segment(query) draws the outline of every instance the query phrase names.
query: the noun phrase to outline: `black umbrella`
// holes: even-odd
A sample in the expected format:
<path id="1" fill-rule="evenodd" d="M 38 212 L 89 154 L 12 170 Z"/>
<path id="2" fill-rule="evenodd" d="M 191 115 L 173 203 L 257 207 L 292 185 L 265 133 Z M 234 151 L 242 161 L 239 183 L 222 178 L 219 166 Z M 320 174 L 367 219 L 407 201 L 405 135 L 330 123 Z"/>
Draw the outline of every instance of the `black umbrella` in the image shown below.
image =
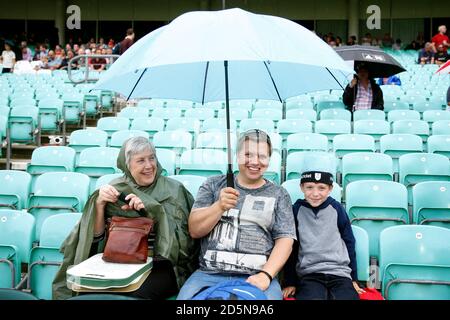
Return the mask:
<path id="1" fill-rule="evenodd" d="M 379 78 L 388 77 L 401 72 L 406 71 L 399 62 L 394 59 L 391 55 L 377 48 L 366 46 L 353 45 L 355 46 L 345 46 L 334 49 L 345 61 L 354 61 L 354 69 L 357 70 L 357 66 L 363 62 L 367 67 L 369 72 L 369 76 L 373 78 Z"/>

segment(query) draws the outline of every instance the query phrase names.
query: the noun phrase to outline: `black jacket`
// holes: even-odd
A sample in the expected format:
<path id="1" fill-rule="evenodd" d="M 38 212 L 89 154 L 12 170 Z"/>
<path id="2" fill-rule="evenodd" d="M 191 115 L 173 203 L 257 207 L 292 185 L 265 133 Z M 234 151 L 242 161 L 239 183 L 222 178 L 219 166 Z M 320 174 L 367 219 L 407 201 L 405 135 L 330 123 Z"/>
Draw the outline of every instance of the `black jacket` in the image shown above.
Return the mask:
<path id="1" fill-rule="evenodd" d="M 372 90 L 372 104 L 371 108 L 373 109 L 384 110 L 384 106 L 383 93 L 380 87 L 375 82 L 372 78 L 370 82 Z M 353 113 L 353 107 L 355 99 L 357 95 L 357 84 L 352 89 L 348 84 L 344 91 L 343 96 L 343 102 L 346 106 L 346 109 Z"/>

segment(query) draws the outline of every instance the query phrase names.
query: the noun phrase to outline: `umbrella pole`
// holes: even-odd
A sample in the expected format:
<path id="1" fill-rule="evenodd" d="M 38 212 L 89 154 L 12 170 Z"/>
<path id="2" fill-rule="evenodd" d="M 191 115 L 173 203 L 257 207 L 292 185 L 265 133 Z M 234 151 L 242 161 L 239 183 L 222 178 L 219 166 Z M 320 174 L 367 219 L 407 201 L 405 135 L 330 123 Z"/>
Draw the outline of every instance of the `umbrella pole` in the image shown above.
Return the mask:
<path id="1" fill-rule="evenodd" d="M 231 187 L 234 188 L 234 178 L 232 166 L 231 143 L 230 123 L 229 100 L 229 95 L 228 72 L 228 61 L 226 60 L 224 61 L 225 79 L 225 102 L 226 114 L 227 136 L 227 149 L 228 165 L 226 177 L 227 177 L 227 187 Z"/>

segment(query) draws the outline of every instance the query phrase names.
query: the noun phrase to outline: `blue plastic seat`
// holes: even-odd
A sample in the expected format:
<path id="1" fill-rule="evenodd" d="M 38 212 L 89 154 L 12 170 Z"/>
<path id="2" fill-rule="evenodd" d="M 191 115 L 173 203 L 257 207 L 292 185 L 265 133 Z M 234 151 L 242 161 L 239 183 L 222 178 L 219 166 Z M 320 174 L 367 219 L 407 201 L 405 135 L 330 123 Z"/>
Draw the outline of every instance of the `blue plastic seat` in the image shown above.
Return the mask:
<path id="1" fill-rule="evenodd" d="M 450 120 L 450 111 L 434 110 L 428 110 L 423 112 L 423 120 L 428 122 L 431 126 L 435 121 L 444 120 Z"/>
<path id="2" fill-rule="evenodd" d="M 410 226 L 398 226 L 385 229 L 380 235 L 380 278 L 383 284 L 382 289 L 383 296 L 388 300 L 450 300 L 450 294 L 450 241 L 450 229 L 431 226 L 408 225 Z"/>
<path id="3" fill-rule="evenodd" d="M 149 136 L 153 136 L 156 132 L 160 131 L 164 131 L 165 123 L 164 119 L 155 117 L 148 117 L 146 118 L 136 118 L 132 121 L 130 129 L 133 130 L 139 130 L 147 132 Z"/>
<path id="4" fill-rule="evenodd" d="M 449 158 L 450 158 L 450 135 L 434 135 L 429 137 L 427 141 L 428 151 L 430 153 L 434 153 L 443 155 Z"/>
<path id="5" fill-rule="evenodd" d="M 274 100 L 259 99 L 255 101 L 254 108 L 255 110 L 263 109 L 267 109 L 280 110 L 280 112 L 282 108 L 282 104 L 280 101 Z"/>
<path id="6" fill-rule="evenodd" d="M 126 107 L 120 111 L 117 115 L 118 117 L 122 117 L 130 119 L 141 118 L 145 117 L 149 117 L 149 110 L 144 108 L 132 107 Z"/>
<path id="7" fill-rule="evenodd" d="M 289 180 L 283 182 L 281 186 L 286 189 L 290 196 L 292 204 L 293 204 L 299 199 L 304 199 L 304 195 L 300 187 L 300 178 L 297 178 Z M 333 185 L 333 189 L 330 195 L 332 197 L 336 200 L 336 201 L 341 202 L 342 198 L 342 189 L 340 185 L 334 181 Z"/>
<path id="8" fill-rule="evenodd" d="M 392 123 L 392 132 L 395 134 L 414 134 L 420 136 L 425 143 L 428 138 L 429 132 L 429 127 L 427 122 L 422 120 L 397 120 Z"/>
<path id="9" fill-rule="evenodd" d="M 246 130 L 255 129 L 259 129 L 264 131 L 267 133 L 274 132 L 275 130 L 275 126 L 273 120 L 269 119 L 242 119 L 240 123 L 239 131 L 242 133 L 248 131 Z"/>
<path id="10" fill-rule="evenodd" d="M 152 110 L 159 107 L 164 107 L 164 103 L 165 103 L 163 99 L 143 99 L 138 101 L 137 106 L 139 108 L 143 108 L 147 109 Z"/>
<path id="11" fill-rule="evenodd" d="M 335 136 L 339 134 L 350 134 L 351 132 L 351 124 L 349 121 L 343 120 L 320 120 L 315 123 L 315 132 L 318 133 L 326 135 L 330 144 Z"/>
<path id="12" fill-rule="evenodd" d="M 320 112 L 319 116 L 320 120 L 345 120 L 350 122 L 352 116 L 351 112 L 345 109 L 338 109 L 332 108 L 330 109 L 325 109 Z"/>
<path id="13" fill-rule="evenodd" d="M 375 109 L 368 109 L 366 110 L 356 110 L 353 114 L 353 119 L 354 121 L 365 120 L 382 120 L 384 121 L 386 116 L 384 111 Z"/>
<path id="14" fill-rule="evenodd" d="M 28 203 L 28 198 L 30 193 L 31 187 L 31 178 L 30 174 L 22 171 L 10 170 L 0 170 L 0 208 L 8 208 L 16 210 L 21 210 L 26 208 Z"/>
<path id="15" fill-rule="evenodd" d="M 227 136 L 226 132 L 205 132 L 201 133 L 197 136 L 196 143 L 196 149 L 219 149 L 225 151 L 227 150 Z M 236 148 L 236 141 L 237 141 L 235 133 L 231 133 L 230 138 L 230 143 L 233 150 Z"/>
<path id="16" fill-rule="evenodd" d="M 35 219 L 33 216 L 26 212 L 13 210 L 0 210 L 0 288 L 13 288 L 19 283 L 21 276 L 21 263 L 29 263 L 29 253 L 32 247 L 32 243 L 34 239 Z"/>
<path id="17" fill-rule="evenodd" d="M 62 146 L 44 146 L 35 149 L 32 154 L 31 161 L 27 167 L 27 172 L 35 176 L 39 175 L 46 172 L 74 171 L 76 153 L 74 149 L 70 147 Z"/>
<path id="18" fill-rule="evenodd" d="M 156 109 L 155 107 L 151 113 L 152 118 L 153 117 L 162 118 L 162 119 L 167 120 L 176 117 L 181 117 L 182 115 L 183 110 L 181 108 L 177 108 L 171 107 L 173 108 L 167 108 L 157 107 Z M 148 116 L 149 115 L 145 116 L 148 117 Z"/>
<path id="19" fill-rule="evenodd" d="M 200 130 L 201 123 L 198 119 L 194 118 L 178 117 L 172 117 L 167 121 L 166 126 L 166 131 L 182 130 L 195 134 L 199 132 Z"/>
<path id="20" fill-rule="evenodd" d="M 387 113 L 394 110 L 409 110 L 409 103 L 408 103 L 404 101 L 385 101 L 384 106 L 384 111 Z"/>
<path id="21" fill-rule="evenodd" d="M 156 148 L 162 148 L 169 149 L 175 151 L 179 156 L 184 151 L 192 148 L 192 136 L 189 132 L 177 130 L 178 131 L 169 131 L 157 132 L 153 137 L 153 143 Z"/>
<path id="22" fill-rule="evenodd" d="M 8 124 L 10 132 L 10 141 L 13 142 L 28 143 L 32 143 L 39 144 L 39 141 L 35 141 L 37 138 L 37 134 L 39 118 L 39 111 L 37 107 L 29 106 L 24 107 L 15 107 L 11 109 L 10 114 L 8 121 Z"/>
<path id="23" fill-rule="evenodd" d="M 286 161 L 286 180 L 294 179 L 300 177 L 303 172 L 315 170 L 320 171 L 331 172 L 336 179 L 337 160 L 334 154 L 332 153 L 316 151 L 305 151 L 303 152 L 293 152 L 288 155 Z"/>
<path id="24" fill-rule="evenodd" d="M 105 131 L 96 129 L 82 129 L 80 130 L 76 130 L 72 132 L 69 138 L 69 147 L 73 148 L 76 152 L 76 158 L 75 162 L 78 163 L 79 154 L 83 150 L 87 148 L 94 147 L 107 147 L 108 135 Z"/>
<path id="25" fill-rule="evenodd" d="M 315 110 L 311 109 L 294 109 L 290 110 L 286 110 L 286 119 L 303 119 L 311 121 L 311 122 L 315 122 L 317 119 L 317 113 Z"/>
<path id="26" fill-rule="evenodd" d="M 378 258 L 379 254 L 378 243 L 379 245 L 379 235 L 382 230 L 388 227 L 398 225 L 410 223 L 408 211 L 407 194 L 406 187 L 399 183 L 390 181 L 370 180 L 354 181 L 347 185 L 345 193 L 346 201 L 346 209 L 352 224 L 361 227 L 367 231 L 369 238 L 370 255 Z"/>
<path id="27" fill-rule="evenodd" d="M 369 135 L 373 137 L 375 141 L 375 146 L 378 151 L 380 143 L 381 136 L 392 133 L 389 122 L 382 120 L 358 120 L 353 123 L 354 127 L 353 129 L 355 134 L 365 134 Z"/>
<path id="28" fill-rule="evenodd" d="M 412 188 L 413 208 L 413 222 L 416 224 L 424 224 L 450 228 L 450 181 L 430 181 L 428 182 L 421 182 L 417 184 Z"/>
<path id="29" fill-rule="evenodd" d="M 38 105 L 41 122 L 41 127 L 42 131 L 55 131 L 59 130 L 60 120 L 62 116 L 63 100 L 56 98 L 47 98 L 39 101 Z"/>
<path id="30" fill-rule="evenodd" d="M 353 225 L 352 229 L 355 239 L 355 247 L 357 264 L 357 268 L 358 280 L 365 282 L 369 280 L 369 264 L 370 260 L 369 247 L 369 237 L 367 233 L 363 228 Z"/>
<path id="31" fill-rule="evenodd" d="M 412 110 L 393 110 L 388 112 L 387 118 L 388 122 L 393 122 L 399 120 L 420 120 L 420 113 L 416 111 Z"/>
<path id="32" fill-rule="evenodd" d="M 192 195 L 195 200 L 200 187 L 204 182 L 204 181 L 208 178 L 204 176 L 192 175 L 172 175 L 168 176 L 168 177 L 176 180 L 182 183 L 186 188 Z"/>
<path id="33" fill-rule="evenodd" d="M 433 122 L 432 127 L 432 135 L 450 135 L 450 120 L 440 120 Z"/>
<path id="34" fill-rule="evenodd" d="M 148 133 L 144 131 L 140 130 L 120 130 L 115 132 L 111 135 L 111 139 L 109 145 L 114 148 L 121 148 L 125 141 L 133 137 L 143 137 L 147 139 L 149 139 L 150 138 Z"/>
<path id="35" fill-rule="evenodd" d="M 389 134 L 381 137 L 380 140 L 380 152 L 389 155 L 393 160 L 394 172 L 398 172 L 398 160 L 400 156 L 406 154 L 416 152 L 423 152 L 423 142 L 420 136 L 409 134 Z"/>
<path id="36" fill-rule="evenodd" d="M 346 108 L 343 102 L 338 100 L 333 101 L 329 100 L 331 101 L 319 101 L 316 105 L 316 111 L 320 114 L 322 110 L 331 109 L 344 109 Z"/>
<path id="37" fill-rule="evenodd" d="M 251 117 L 254 119 L 270 119 L 274 121 L 278 121 L 282 119 L 282 110 L 280 109 L 269 109 L 266 108 L 262 109 L 256 109 L 252 112 Z"/>
<path id="38" fill-rule="evenodd" d="M 278 121 L 278 122 L 277 126 L 279 134 L 284 138 L 282 139 L 287 139 L 288 136 L 295 133 L 312 133 L 312 122 L 308 120 L 302 119 L 285 119 Z"/>
<path id="39" fill-rule="evenodd" d="M 220 132 L 226 132 L 226 119 L 224 118 L 211 118 L 203 121 L 201 131 L 204 132 L 215 132 L 213 131 Z M 236 120 L 232 119 L 230 121 L 230 128 L 232 132 L 236 132 L 237 130 L 237 125 Z"/>
<path id="40" fill-rule="evenodd" d="M 97 129 L 103 130 L 107 133 L 109 138 L 110 138 L 113 133 L 120 130 L 128 130 L 130 126 L 130 121 L 128 118 L 120 117 L 103 117 L 105 118 L 100 118 L 97 123 Z"/>
<path id="41" fill-rule="evenodd" d="M 194 118 L 202 121 L 207 119 L 214 118 L 215 114 L 214 110 L 202 107 L 196 107 L 198 108 L 194 108 L 186 110 L 184 116 L 187 118 Z"/>
<path id="42" fill-rule="evenodd" d="M 29 207 L 28 211 L 36 218 L 36 240 L 39 240 L 41 227 L 46 218 L 56 214 L 72 212 L 82 212 L 89 195 L 89 177 L 84 174 L 76 172 L 51 172 L 40 175 L 36 180 L 34 193 L 29 199 Z"/>
<path id="43" fill-rule="evenodd" d="M 299 99 L 301 100 L 295 99 L 290 99 L 286 101 L 286 110 L 308 109 L 312 109 L 314 108 L 314 104 L 312 102 L 310 97 L 308 96 L 304 96 L 304 99 Z"/>
<path id="44" fill-rule="evenodd" d="M 100 188 L 100 187 L 104 185 L 109 184 L 115 179 L 122 177 L 123 177 L 123 173 L 115 173 L 111 174 L 106 174 L 98 178 L 96 182 L 95 189 L 96 190 Z"/>
<path id="45" fill-rule="evenodd" d="M 179 174 L 181 175 L 185 174 L 192 175 L 208 176 L 226 173 L 227 157 L 226 153 L 222 150 L 210 149 L 194 149 L 192 150 L 188 150 L 182 153 L 180 160 L 180 169 Z"/>
<path id="46" fill-rule="evenodd" d="M 333 138 L 333 149 L 337 157 L 342 157 L 347 154 L 351 153 L 360 152 L 375 152 L 375 142 L 373 137 L 369 135 L 359 134 L 341 134 L 337 135 Z"/>
<path id="47" fill-rule="evenodd" d="M 156 148 L 156 154 L 158 161 L 161 165 L 163 169 L 162 174 L 163 176 L 172 175 L 175 173 L 176 167 L 176 159 L 177 155 L 174 151 L 167 149 Z"/>

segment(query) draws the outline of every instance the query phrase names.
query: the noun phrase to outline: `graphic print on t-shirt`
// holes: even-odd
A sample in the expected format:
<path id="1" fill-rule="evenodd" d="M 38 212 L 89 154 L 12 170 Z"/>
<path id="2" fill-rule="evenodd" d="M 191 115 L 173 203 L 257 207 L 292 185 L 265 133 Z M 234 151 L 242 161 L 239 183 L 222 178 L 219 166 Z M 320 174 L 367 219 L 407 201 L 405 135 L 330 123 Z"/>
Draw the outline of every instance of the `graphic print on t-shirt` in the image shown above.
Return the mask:
<path id="1" fill-rule="evenodd" d="M 223 214 L 221 219 L 208 237 L 208 249 L 203 256 L 207 269 L 218 269 L 229 272 L 241 272 L 244 270 L 260 270 L 267 260 L 264 250 L 267 246 L 268 239 L 264 235 L 268 230 L 272 222 L 275 204 L 275 198 L 258 196 L 246 195 L 241 210 L 231 209 L 227 212 Z M 253 254 L 258 251 L 262 254 Z"/>

